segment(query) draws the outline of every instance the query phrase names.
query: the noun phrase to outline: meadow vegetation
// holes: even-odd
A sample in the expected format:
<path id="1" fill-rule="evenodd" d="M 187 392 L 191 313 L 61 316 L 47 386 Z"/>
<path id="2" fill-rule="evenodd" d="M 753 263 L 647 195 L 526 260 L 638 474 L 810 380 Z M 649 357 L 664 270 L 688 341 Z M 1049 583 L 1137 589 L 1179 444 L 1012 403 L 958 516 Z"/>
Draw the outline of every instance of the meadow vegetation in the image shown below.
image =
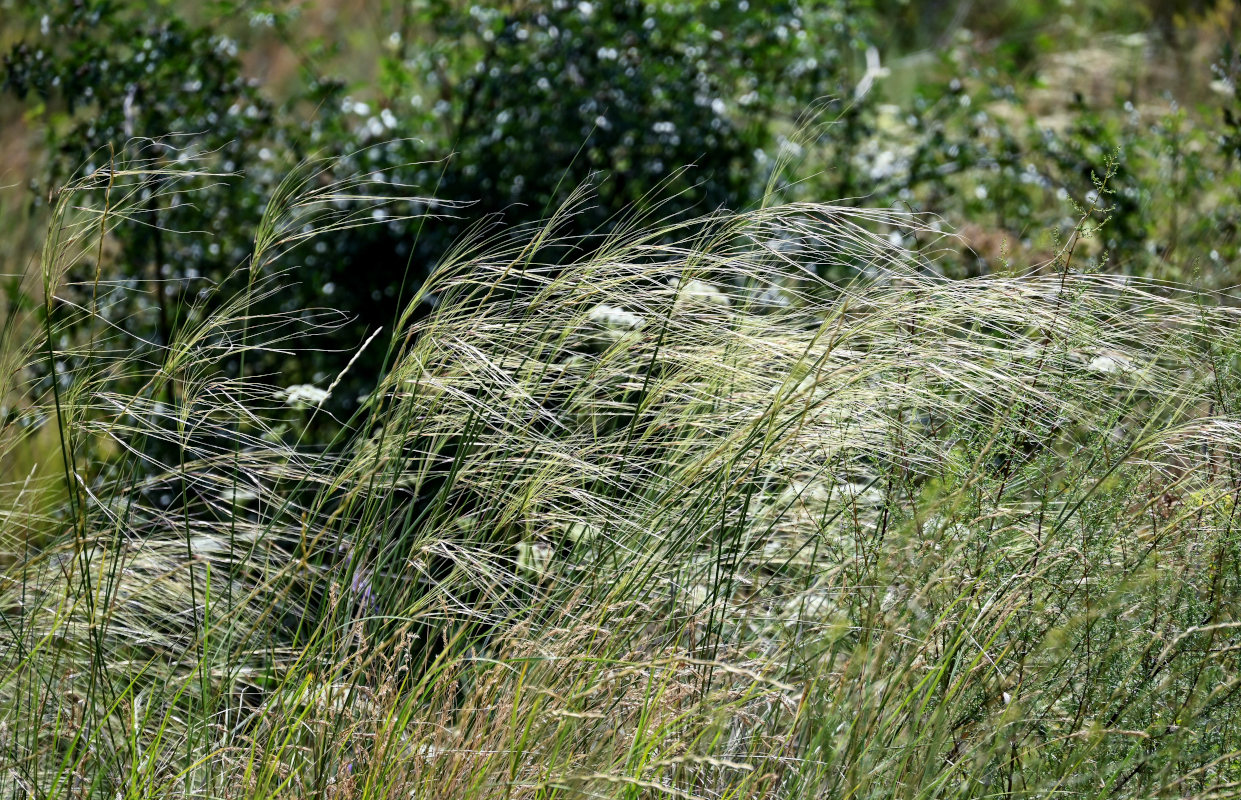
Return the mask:
<path id="1" fill-rule="evenodd" d="M 249 9 L 290 44 L 297 9 L 229 2 L 144 21 L 138 5 L 83 1 L 21 16 L 50 49 L 10 42 L 3 82 L 44 142 L 29 203 L 0 205 L 15 229 L 0 242 L 5 282 L 0 309 L 0 797 L 43 798 L 890 798 L 972 797 L 1219 798 L 1241 795 L 1241 313 L 1234 294 L 1239 186 L 1235 55 L 1225 46 L 1205 106 L 1158 111 L 1135 77 L 1127 109 L 1042 107 L 1048 87 L 994 85 L 993 78 L 1116 53 L 1003 37 L 990 55 L 966 52 L 983 30 L 1029 24 L 1023 5 L 988 5 L 930 42 L 913 22 L 893 34 L 901 48 L 938 47 L 953 84 L 912 90 L 909 114 L 879 96 L 889 75 L 873 55 L 882 19 L 923 19 L 928 7 L 901 2 L 730 8 L 745 41 L 723 46 L 691 6 L 644 9 L 667 60 L 643 73 L 628 2 L 504 8 L 380 3 L 393 16 L 375 100 L 322 79 L 334 51 L 319 40 L 289 92 L 322 111 L 305 127 L 246 78 L 235 40 L 207 36 L 211 14 Z M 1099 2 L 1090 14 L 1176 41 L 1192 23 L 1164 2 L 1134 10 Z M 561 81 L 579 115 L 553 132 L 541 79 Z M 431 86 L 444 102 L 398 119 L 392 109 Z M 1234 3 L 1193 3 L 1200 20 L 1236 19 Z M 837 94 L 795 125 L 809 90 Z M 688 86 L 677 75 L 687 63 L 711 77 Z M 664 100 L 657 110 L 633 99 L 642 85 Z M 458 162 L 434 148 L 461 145 Z"/>
<path id="2" fill-rule="evenodd" d="M 269 208 L 252 263 L 221 288 L 211 314 L 189 312 L 158 360 L 96 312 L 103 284 L 63 282 L 150 183 L 169 179 L 137 166 L 88 178 L 62 193 L 43 260 L 43 330 L 8 390 L 28 399 L 4 424 L 6 455 L 51 429 L 63 474 L 33 472 L 12 483 L 6 503 L 1 696 L 5 792 L 16 796 L 421 797 L 574 796 L 1224 796 L 1237 781 L 1237 524 L 1236 311 L 1214 298 L 1149 281 L 1077 270 L 1070 238 L 1050 270 L 949 280 L 872 228 L 877 224 L 914 234 L 927 228 L 921 216 L 817 204 L 775 206 L 670 225 L 634 218 L 581 259 L 544 261 L 560 223 L 464 242 L 419 291 L 437 296 L 435 312 L 412 320 L 416 297 L 385 338 L 387 371 L 330 443 L 298 441 L 327 398 L 223 368 L 250 353 L 295 348 L 314 335 L 303 318 L 253 314 L 253 304 L 288 278 L 275 254 L 332 193 L 305 194 L 316 169 L 293 174 L 282 208 Z M 851 272 L 847 282 L 819 278 L 816 263 Z"/>

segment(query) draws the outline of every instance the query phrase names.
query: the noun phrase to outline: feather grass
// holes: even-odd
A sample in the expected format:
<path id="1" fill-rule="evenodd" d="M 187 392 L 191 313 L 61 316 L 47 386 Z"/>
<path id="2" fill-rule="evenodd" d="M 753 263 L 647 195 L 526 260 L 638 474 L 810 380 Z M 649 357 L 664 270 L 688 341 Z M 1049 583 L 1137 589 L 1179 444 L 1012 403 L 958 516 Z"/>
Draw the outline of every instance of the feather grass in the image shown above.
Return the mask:
<path id="1" fill-rule="evenodd" d="M 1238 535 L 1237 311 L 1218 299 L 1150 281 L 1074 271 L 1068 249 L 1053 269 L 948 282 L 926 257 L 892 246 L 882 230 L 933 230 L 921 216 L 808 203 L 666 225 L 639 215 L 590 249 L 559 238 L 556 216 L 543 228 L 463 241 L 392 327 L 386 369 L 363 406 L 325 446 L 276 435 L 295 420 L 279 385 L 229 366 L 247 353 L 293 348 L 333 317 L 261 316 L 252 309 L 288 277 L 274 257 L 307 234 L 305 211 L 326 201 L 328 234 L 360 219 L 316 181 L 321 164 L 293 176 L 269 213 L 252 263 L 185 317 L 169 343 L 138 346 L 64 278 L 114 224 L 128 224 L 125 198 L 177 177 L 139 165 L 97 176 L 63 192 L 44 258 L 46 340 L 24 389 L 29 430 L 53 430 L 62 444 L 63 502 L 38 514 L 14 500 L 3 509 L 4 541 L 23 540 L 0 580 L 0 792 L 13 797 L 756 797 L 1231 796 L 1238 784 Z M 5 421 L 6 458 L 31 439 Z"/>

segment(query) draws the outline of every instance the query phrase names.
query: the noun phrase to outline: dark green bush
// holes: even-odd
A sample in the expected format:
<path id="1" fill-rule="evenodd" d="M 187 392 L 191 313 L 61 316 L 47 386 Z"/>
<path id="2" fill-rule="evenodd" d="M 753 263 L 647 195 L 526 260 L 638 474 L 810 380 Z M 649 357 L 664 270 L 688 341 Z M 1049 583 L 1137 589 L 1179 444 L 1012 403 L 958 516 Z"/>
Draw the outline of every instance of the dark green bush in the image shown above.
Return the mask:
<path id="1" fill-rule="evenodd" d="M 294 363 L 257 363 L 255 369 L 280 369 L 294 380 L 323 382 L 370 330 L 390 322 L 398 307 L 465 231 L 483 219 L 515 224 L 542 219 L 585 183 L 593 187 L 588 209 L 573 216 L 569 237 L 606 233 L 622 211 L 670 217 L 754 205 L 765 190 L 781 119 L 790 130 L 803 109 L 822 97 L 850 100 L 870 18 L 867 8 L 844 2 L 802 4 L 777 0 L 696 4 L 590 3 L 478 4 L 465 8 L 443 0 L 408 6 L 379 59 L 379 90 L 353 91 L 343 82 L 317 72 L 293 97 L 276 98 L 243 77 L 237 42 L 215 33 L 216 25 L 249 13 L 284 21 L 278 4 L 267 11 L 249 3 L 218 3 L 202 27 L 179 18 L 169 8 L 93 0 L 58 0 L 20 12 L 25 34 L 5 57 L 4 86 L 26 101 L 43 126 L 52 157 L 42 185 L 54 185 L 80 169 L 98 169 L 136 137 L 164 137 L 136 145 L 153 162 L 195 158 L 208 170 L 247 175 L 201 204 L 184 204 L 180 192 L 152 190 L 144 225 L 124 229 L 118 265 L 130 280 L 151 284 L 141 309 L 117 302 L 114 313 L 155 344 L 167 340 L 182 302 L 247 260 L 251 244 L 247 237 L 278 184 L 276 167 L 317 155 L 334 159 L 323 180 L 362 182 L 361 194 L 424 197 L 420 200 L 372 210 L 365 225 L 304 249 L 275 310 L 290 311 L 326 304 L 355 315 L 357 321 L 325 339 L 325 353 Z M 337 400 L 344 402 L 363 390 L 384 348 L 375 347 Z M 198 239 L 168 235 L 167 230 L 204 230 L 213 235 L 206 250 Z M 449 214 L 452 203 L 469 203 L 468 212 Z"/>

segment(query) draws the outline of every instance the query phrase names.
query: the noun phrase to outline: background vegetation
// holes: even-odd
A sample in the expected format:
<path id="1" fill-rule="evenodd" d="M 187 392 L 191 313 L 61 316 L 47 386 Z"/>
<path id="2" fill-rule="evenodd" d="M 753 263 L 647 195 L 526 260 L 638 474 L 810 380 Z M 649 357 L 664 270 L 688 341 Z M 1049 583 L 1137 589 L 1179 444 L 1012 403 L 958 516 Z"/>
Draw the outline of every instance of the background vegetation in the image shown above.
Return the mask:
<path id="1" fill-rule="evenodd" d="M 0 0 L 0 210 L 8 223 L 0 250 L 0 795 L 19 797 L 837 797 L 1026 796 L 1223 797 L 1238 794 L 1238 459 L 1236 282 L 1241 193 L 1240 6 L 1231 2 L 578 2 L 149 2 Z"/>

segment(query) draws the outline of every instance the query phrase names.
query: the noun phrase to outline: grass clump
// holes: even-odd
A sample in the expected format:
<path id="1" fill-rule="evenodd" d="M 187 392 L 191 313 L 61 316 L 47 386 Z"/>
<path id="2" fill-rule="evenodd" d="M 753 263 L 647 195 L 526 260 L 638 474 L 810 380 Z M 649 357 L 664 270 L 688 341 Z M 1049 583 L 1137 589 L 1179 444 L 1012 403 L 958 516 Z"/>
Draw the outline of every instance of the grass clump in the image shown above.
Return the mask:
<path id="1" fill-rule="evenodd" d="M 125 215 L 119 198 L 167 179 L 135 169 L 97 177 L 66 192 L 45 258 L 44 343 L 18 382 L 25 405 L 4 430 L 6 453 L 26 452 L 27 430 L 56 430 L 64 468 L 36 525 L 17 501 L 0 518 L 5 567 L 0 582 L 0 792 L 13 797 L 758 797 L 1229 796 L 1238 782 L 1238 704 L 1236 311 L 1216 299 L 1148 281 L 1074 271 L 1071 240 L 1051 269 L 953 282 L 876 230 L 931 231 L 919 216 L 806 203 L 671 225 L 631 221 L 588 251 L 556 234 L 570 208 L 541 228 L 462 243 L 394 323 L 384 371 L 355 417 L 332 421 L 333 441 L 309 446 L 301 437 L 327 413 L 300 388 L 245 370 L 245 352 L 291 348 L 331 318 L 259 315 L 259 300 L 295 276 L 267 257 L 304 234 L 306 195 L 291 191 L 263 229 L 254 261 L 184 314 L 165 347 L 135 347 L 67 275 Z"/>

